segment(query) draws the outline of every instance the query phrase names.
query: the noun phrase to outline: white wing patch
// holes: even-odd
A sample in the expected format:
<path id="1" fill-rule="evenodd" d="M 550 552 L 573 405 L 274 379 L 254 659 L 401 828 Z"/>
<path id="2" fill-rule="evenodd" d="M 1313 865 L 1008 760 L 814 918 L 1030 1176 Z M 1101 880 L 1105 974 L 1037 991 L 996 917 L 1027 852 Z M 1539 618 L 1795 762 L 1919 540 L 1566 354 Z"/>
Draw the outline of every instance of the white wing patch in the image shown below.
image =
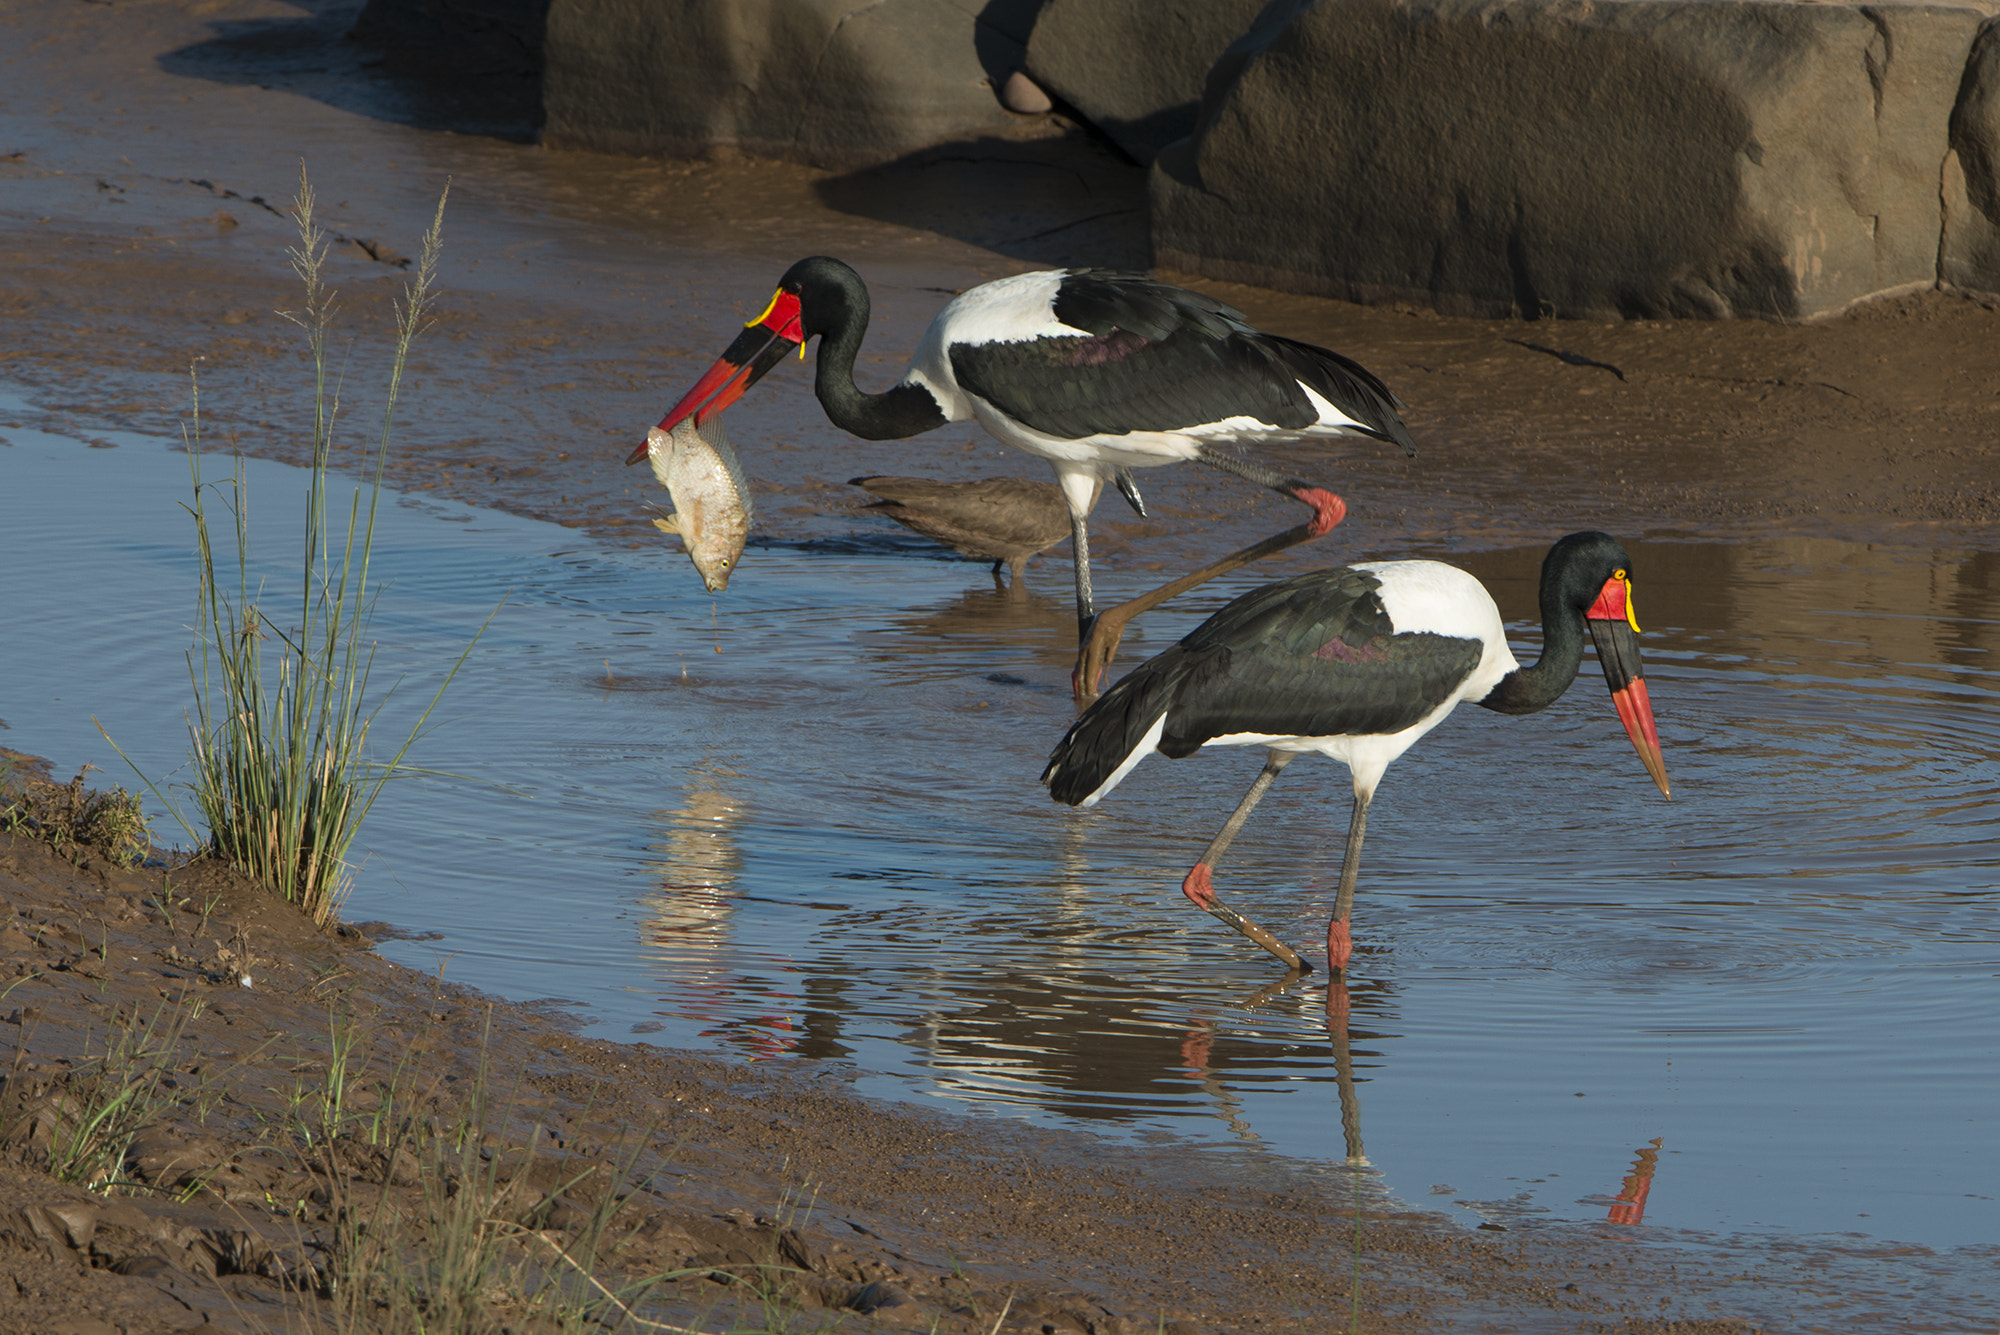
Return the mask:
<path id="1" fill-rule="evenodd" d="M 944 345 L 1025 341 L 1049 337 L 1076 337 L 1087 332 L 1063 324 L 1054 316 L 1053 303 L 1066 271 L 1056 270 L 1026 273 L 980 285 L 956 297 L 938 313 L 925 337 L 926 345 L 934 339 Z"/>
<path id="2" fill-rule="evenodd" d="M 1316 428 L 1307 428 L 1307 432 L 1328 431 L 1339 434 L 1346 434 L 1352 429 L 1358 429 L 1363 424 L 1300 381 L 1299 385 L 1318 417 Z"/>
<path id="3" fill-rule="evenodd" d="M 1076 336 L 1082 333 L 1055 320 L 1052 303 L 1066 272 L 1058 270 L 1033 272 L 982 284 L 953 299 L 932 320 L 901 381 L 928 389 L 949 422 L 972 419 L 980 403 L 959 387 L 948 355 L 951 345 L 1022 341 L 1046 337 Z"/>
<path id="4" fill-rule="evenodd" d="M 1380 582 L 1379 596 L 1397 633 L 1430 632 L 1454 637 L 1480 639 L 1485 645 L 1480 663 L 1462 685 L 1457 698 L 1482 699 L 1502 677 L 1519 666 L 1506 641 L 1504 625 L 1490 594 L 1478 580 L 1463 570 L 1432 560 L 1357 564 L 1356 568 L 1373 574 Z"/>
<path id="5" fill-rule="evenodd" d="M 1099 788 L 1076 805 L 1083 807 L 1094 805 L 1117 786 L 1147 755 L 1153 753 L 1162 734 L 1167 715 L 1164 710 L 1159 717 L 1133 750 Z"/>

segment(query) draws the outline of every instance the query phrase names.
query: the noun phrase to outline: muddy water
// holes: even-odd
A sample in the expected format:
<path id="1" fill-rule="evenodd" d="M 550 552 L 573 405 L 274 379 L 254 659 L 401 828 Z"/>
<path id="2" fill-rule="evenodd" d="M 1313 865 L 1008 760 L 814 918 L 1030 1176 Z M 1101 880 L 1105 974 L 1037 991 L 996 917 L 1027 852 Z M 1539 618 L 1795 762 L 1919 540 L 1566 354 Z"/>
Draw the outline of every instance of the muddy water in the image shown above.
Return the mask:
<path id="1" fill-rule="evenodd" d="M 407 674 L 382 730 L 410 717 L 450 657 L 504 598 L 414 759 L 464 778 L 395 785 L 370 820 L 347 914 L 437 936 L 385 945 L 396 958 L 516 998 L 549 998 L 592 1033 L 754 1057 L 805 1056 L 854 1070 L 864 1091 L 1185 1144 L 1194 1153 L 1345 1163 L 1352 1149 L 1393 1196 L 1499 1226 L 1574 1221 L 1685 1242 L 1767 1236 L 1957 1248 L 1977 1268 L 2000 1231 L 1990 1140 L 2000 1095 L 1993 809 L 1999 781 L 1994 556 L 1781 539 L 1739 546 L 1637 541 L 1639 612 L 1676 800 L 1662 801 L 1624 740 L 1592 664 L 1556 709 L 1522 720 L 1466 710 L 1393 768 L 1371 815 L 1347 1040 L 1355 1104 L 1345 1133 L 1323 986 L 1273 992 L 1270 962 L 1179 899 L 1178 879 L 1259 764 L 1248 749 L 1148 762 L 1100 808 L 1079 814 L 1049 803 L 1034 780 L 1069 717 L 1064 565 L 1038 562 L 1023 598 L 995 592 L 985 571 L 858 517 L 827 521 L 845 536 L 752 547 L 727 595 L 712 600 L 670 543 L 615 548 L 552 525 L 445 503 L 386 504 L 377 556 L 379 680 Z M 185 457 L 132 434 L 101 450 L 15 424 L 0 431 L 0 552 L 15 576 L 0 597 L 7 744 L 131 782 L 91 723 L 93 712 L 151 775 L 178 777 L 193 593 Z M 1344 774 L 1317 760 L 1290 769 L 1226 863 L 1219 883 L 1237 906 L 1301 943 L 1320 933 L 1347 817 Z M 288 599 L 299 473 L 253 460 L 247 474 L 268 568 Z M 1494 589 L 1526 647 L 1537 552 L 1512 549 L 1460 558 Z M 1166 644 L 1231 589 L 1135 631 L 1132 657 Z"/>

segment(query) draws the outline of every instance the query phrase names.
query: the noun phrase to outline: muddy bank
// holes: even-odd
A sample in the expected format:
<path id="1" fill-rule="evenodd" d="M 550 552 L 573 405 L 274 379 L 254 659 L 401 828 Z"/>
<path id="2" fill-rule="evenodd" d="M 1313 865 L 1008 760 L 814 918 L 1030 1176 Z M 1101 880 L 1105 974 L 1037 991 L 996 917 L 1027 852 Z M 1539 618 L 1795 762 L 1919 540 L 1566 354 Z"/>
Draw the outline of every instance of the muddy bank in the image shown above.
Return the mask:
<path id="1" fill-rule="evenodd" d="M 802 1061 L 730 1066 L 699 1055 L 577 1039 L 550 1012 L 504 1003 L 385 961 L 369 948 L 382 923 L 315 930 L 292 910 L 210 864 L 161 855 L 127 869 L 89 845 L 62 855 L 27 831 L 0 836 L 0 972 L 7 1046 L 0 1182 L 0 1277 L 17 1285 L 0 1332 L 318 1328 L 340 1312 L 325 1283 L 343 1261 L 343 1211 L 381 1211 L 407 1222 L 412 1251 L 440 1250 L 439 1193 L 486 1190 L 488 1224 L 507 1229 L 528 1272 L 553 1285 L 578 1255 L 646 1317 L 710 1329 L 777 1329 L 767 1298 L 809 1328 L 845 1318 L 907 1330 L 1050 1332 L 1321 1330 L 1420 1330 L 1477 1313 L 1527 1329 L 1666 1330 L 1657 1320 L 1714 1309 L 1714 1283 L 1615 1241 L 1584 1249 L 1526 1233 L 1475 1233 L 1387 1204 L 1342 1179 L 1270 1165 L 1258 1181 L 1223 1180 L 1186 1155 L 1119 1149 L 992 1120 L 942 1117 L 853 1097 L 840 1073 Z M 538 1307 L 517 1290 L 464 1328 L 558 1329 L 552 1293 Z M 104 1104 L 107 1078 L 138 1086 L 138 1115 L 112 1123 L 84 1155 L 77 1126 Z M 471 1125 L 478 1154 L 432 1159 L 417 1127 Z M 636 1298 L 623 1286 L 668 1271 L 683 1276 Z M 590 1293 L 607 1329 L 642 1329 Z M 17 785 L 34 763 L 9 753 Z M 1742 1329 L 1711 1319 L 1675 1330 Z"/>

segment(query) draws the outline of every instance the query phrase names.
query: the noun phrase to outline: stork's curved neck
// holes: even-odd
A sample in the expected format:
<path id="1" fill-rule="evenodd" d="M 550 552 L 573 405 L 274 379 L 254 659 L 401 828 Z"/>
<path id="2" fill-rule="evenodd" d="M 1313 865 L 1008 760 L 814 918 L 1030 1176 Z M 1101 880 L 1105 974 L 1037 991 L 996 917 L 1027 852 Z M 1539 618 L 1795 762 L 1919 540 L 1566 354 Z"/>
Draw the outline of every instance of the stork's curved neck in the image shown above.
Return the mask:
<path id="1" fill-rule="evenodd" d="M 1581 665 L 1585 635 L 1581 611 L 1569 605 L 1561 587 L 1561 571 L 1551 562 L 1543 568 L 1540 590 L 1543 642 L 1541 655 L 1534 664 L 1509 672 L 1479 704 L 1501 713 L 1518 715 L 1540 711 L 1554 703 L 1574 681 Z"/>
<path id="2" fill-rule="evenodd" d="M 854 366 L 869 322 L 870 306 L 867 291 L 857 280 L 843 290 L 831 305 L 817 355 L 815 393 L 831 421 L 840 428 L 866 440 L 904 439 L 946 424 L 947 419 L 933 395 L 920 384 L 902 383 L 881 394 L 863 393 L 854 382 Z"/>

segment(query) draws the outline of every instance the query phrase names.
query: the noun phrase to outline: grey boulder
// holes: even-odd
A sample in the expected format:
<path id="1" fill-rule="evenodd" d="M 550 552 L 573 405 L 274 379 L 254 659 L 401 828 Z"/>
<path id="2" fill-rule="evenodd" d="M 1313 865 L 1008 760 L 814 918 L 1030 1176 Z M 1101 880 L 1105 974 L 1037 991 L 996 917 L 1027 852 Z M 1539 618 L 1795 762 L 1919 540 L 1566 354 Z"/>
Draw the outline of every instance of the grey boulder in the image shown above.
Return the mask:
<path id="1" fill-rule="evenodd" d="M 1939 268 L 1940 281 L 1946 286 L 1990 296 L 2000 296 L 2000 19 L 1986 23 L 1974 41 L 1951 126 L 1950 151 L 1944 161 L 1942 179 L 1943 223 Z"/>
<path id="2" fill-rule="evenodd" d="M 1019 5 L 995 7 L 1003 24 L 982 21 L 973 7 L 940 0 L 551 0 L 546 45 L 544 141 L 552 146 L 690 157 L 718 147 L 836 167 L 872 165 L 947 139 L 1004 131 L 1016 121 L 999 103 L 994 85 L 1021 62 Z"/>
<path id="3" fill-rule="evenodd" d="M 1139 162 L 1151 162 L 1161 148 L 1193 131 L 1207 72 L 1229 44 L 1248 30 L 1267 0 L 1047 0 L 1027 42 L 1027 70 L 1036 82 L 1071 106 Z"/>
<path id="4" fill-rule="evenodd" d="M 1160 154 L 1150 180 L 1156 262 L 1176 269 L 1366 301 L 1407 300 L 1466 315 L 1629 317 L 1757 315 L 1792 320 L 1829 314 L 1863 298 L 1935 284 L 1946 210 L 1939 191 L 1961 79 L 1986 12 L 1970 6 L 1741 3 L 1665 0 L 1278 0 L 1211 71 L 1195 135 Z M 1994 161 L 1966 149 L 1995 143 L 1994 96 L 1958 120 L 1967 210 L 1957 244 L 1968 257 L 1993 251 Z"/>

